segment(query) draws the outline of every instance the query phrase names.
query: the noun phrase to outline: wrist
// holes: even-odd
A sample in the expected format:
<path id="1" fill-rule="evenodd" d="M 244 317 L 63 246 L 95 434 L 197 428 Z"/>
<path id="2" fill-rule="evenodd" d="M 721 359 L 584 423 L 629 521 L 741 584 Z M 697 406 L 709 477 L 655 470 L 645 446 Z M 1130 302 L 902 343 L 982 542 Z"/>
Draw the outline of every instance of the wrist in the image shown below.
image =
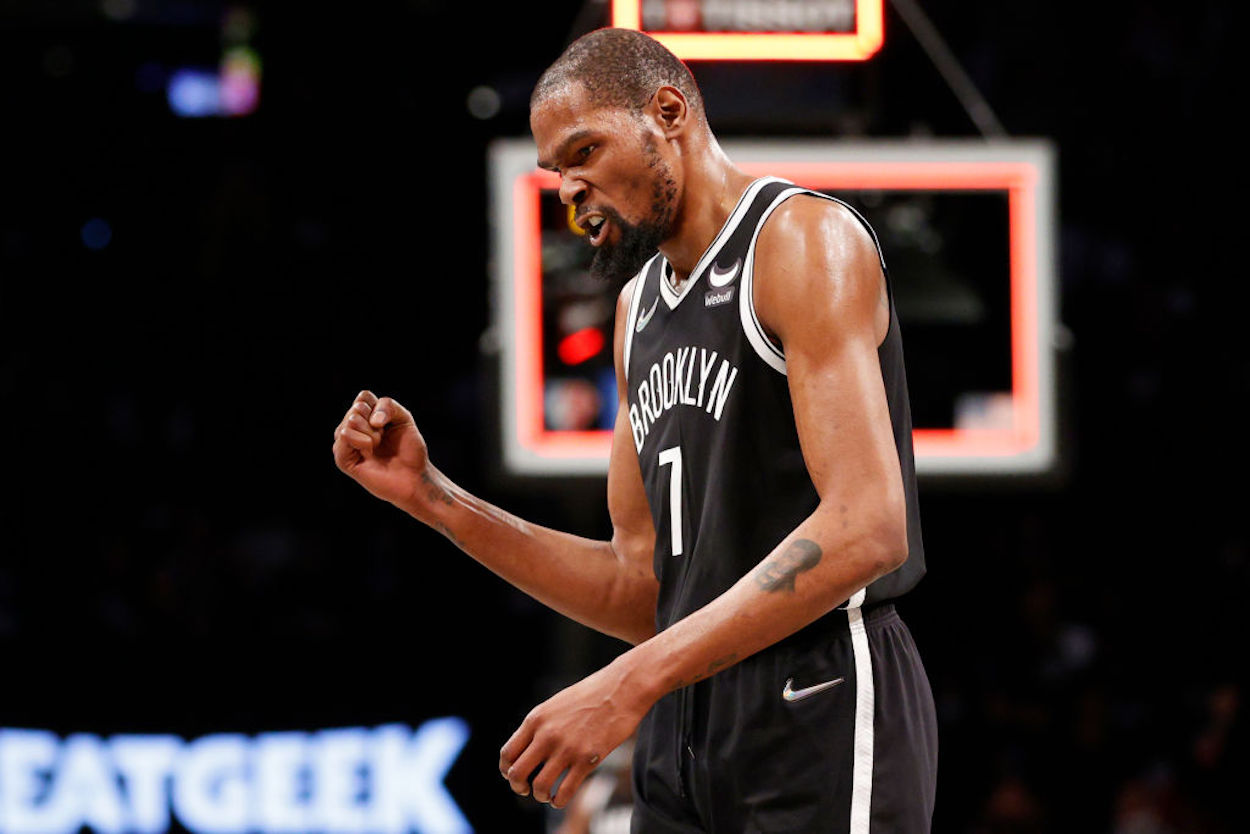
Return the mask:
<path id="1" fill-rule="evenodd" d="M 436 526 L 441 520 L 441 512 L 454 503 L 446 477 L 428 461 L 423 468 L 414 472 L 412 484 L 406 496 L 396 503 L 399 508 L 428 526 Z"/>
<path id="2" fill-rule="evenodd" d="M 617 658 L 631 664 L 637 687 L 653 703 L 668 693 L 703 680 L 740 661 L 743 657 L 732 643 L 722 640 L 710 640 L 711 635 L 704 633 L 702 640 L 692 640 L 690 636 L 700 634 L 699 625 L 693 621 L 700 616 L 697 612 Z"/>
<path id="3" fill-rule="evenodd" d="M 666 683 L 664 676 L 659 671 L 660 664 L 656 663 L 652 656 L 654 647 L 647 641 L 620 655 L 612 661 L 628 690 L 628 697 L 632 706 L 644 713 L 671 689 Z"/>

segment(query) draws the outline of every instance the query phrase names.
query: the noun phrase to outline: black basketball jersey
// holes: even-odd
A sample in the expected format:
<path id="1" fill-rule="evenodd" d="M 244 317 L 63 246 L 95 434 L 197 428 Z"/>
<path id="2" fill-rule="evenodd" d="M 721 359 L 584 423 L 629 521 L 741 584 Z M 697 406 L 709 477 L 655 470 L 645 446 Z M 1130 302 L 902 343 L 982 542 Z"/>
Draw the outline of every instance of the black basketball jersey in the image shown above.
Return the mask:
<path id="1" fill-rule="evenodd" d="M 788 197 L 805 193 L 844 203 L 769 176 L 751 184 L 679 292 L 672 289 L 668 262 L 659 253 L 639 272 L 629 308 L 624 354 L 629 419 L 657 535 L 654 564 L 660 584 L 656 629 L 663 629 L 715 599 L 751 570 L 816 509 L 819 499 L 802 457 L 787 380 L 784 353 L 765 334 L 755 314 L 752 290 L 755 243 L 768 216 Z M 891 291 L 889 331 L 878 353 L 906 495 L 909 557 L 902 567 L 876 581 L 848 601 L 852 607 L 898 597 L 916 584 L 925 571 L 914 468 L 910 414 L 899 327 Z M 867 221 L 851 209 L 874 237 Z"/>

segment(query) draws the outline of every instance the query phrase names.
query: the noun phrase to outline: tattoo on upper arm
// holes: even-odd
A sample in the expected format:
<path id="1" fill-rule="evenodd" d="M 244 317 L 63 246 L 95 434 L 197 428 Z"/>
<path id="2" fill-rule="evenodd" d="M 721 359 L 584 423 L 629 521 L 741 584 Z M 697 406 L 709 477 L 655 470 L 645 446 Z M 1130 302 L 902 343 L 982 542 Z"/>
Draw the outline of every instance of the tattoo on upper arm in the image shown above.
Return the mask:
<path id="1" fill-rule="evenodd" d="M 755 579 L 760 588 L 767 592 L 784 591 L 795 592 L 797 575 L 813 568 L 822 560 L 822 549 L 813 541 L 806 539 L 796 539 L 779 555 L 769 559 L 757 569 Z"/>

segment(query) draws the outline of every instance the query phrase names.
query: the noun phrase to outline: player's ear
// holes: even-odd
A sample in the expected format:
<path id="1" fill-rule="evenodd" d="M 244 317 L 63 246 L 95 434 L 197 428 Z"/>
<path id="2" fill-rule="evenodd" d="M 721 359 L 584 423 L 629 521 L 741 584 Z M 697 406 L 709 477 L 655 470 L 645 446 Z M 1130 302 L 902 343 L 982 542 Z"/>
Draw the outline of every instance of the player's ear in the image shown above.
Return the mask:
<path id="1" fill-rule="evenodd" d="M 662 86 L 656 92 L 648 104 L 646 110 L 647 115 L 654 120 L 666 136 L 671 137 L 685 130 L 691 118 L 690 105 L 680 90 L 672 86 Z"/>

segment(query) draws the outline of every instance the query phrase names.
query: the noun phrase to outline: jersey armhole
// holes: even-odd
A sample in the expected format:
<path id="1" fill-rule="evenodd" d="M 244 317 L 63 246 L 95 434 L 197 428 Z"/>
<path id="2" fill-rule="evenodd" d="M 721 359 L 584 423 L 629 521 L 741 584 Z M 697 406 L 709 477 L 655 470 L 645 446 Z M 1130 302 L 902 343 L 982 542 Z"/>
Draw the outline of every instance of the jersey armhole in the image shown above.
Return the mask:
<path id="1" fill-rule="evenodd" d="M 834 202 L 847 209 L 868 232 L 873 241 L 886 285 L 887 296 L 890 307 L 886 333 L 881 344 L 888 338 L 894 326 L 895 312 L 891 281 L 879 240 L 873 228 L 860 212 L 846 202 L 830 195 L 804 188 L 793 188 L 780 193 L 762 214 L 752 236 L 743 268 L 742 293 L 739 302 L 740 317 L 744 333 L 755 352 L 765 363 L 783 375 L 788 375 L 783 348 L 776 345 L 766 332 L 755 309 L 753 272 L 756 244 L 764 223 L 783 201 L 797 194 L 806 194 Z"/>
<path id="2" fill-rule="evenodd" d="M 759 320 L 754 303 L 754 266 L 757 241 L 765 222 L 783 201 L 796 194 L 807 193 L 805 189 L 795 187 L 780 192 L 762 213 L 754 229 L 743 264 L 739 302 L 739 315 L 744 334 L 757 356 L 769 366 L 784 376 L 788 374 L 783 350 L 772 342 Z"/>
<path id="3" fill-rule="evenodd" d="M 626 329 L 623 353 L 623 361 L 622 374 L 627 384 L 629 380 L 628 374 L 632 344 L 641 299 L 647 278 L 655 261 L 659 256 L 658 252 L 654 257 L 645 264 L 636 277 L 635 284 L 629 306 L 625 325 Z"/>

